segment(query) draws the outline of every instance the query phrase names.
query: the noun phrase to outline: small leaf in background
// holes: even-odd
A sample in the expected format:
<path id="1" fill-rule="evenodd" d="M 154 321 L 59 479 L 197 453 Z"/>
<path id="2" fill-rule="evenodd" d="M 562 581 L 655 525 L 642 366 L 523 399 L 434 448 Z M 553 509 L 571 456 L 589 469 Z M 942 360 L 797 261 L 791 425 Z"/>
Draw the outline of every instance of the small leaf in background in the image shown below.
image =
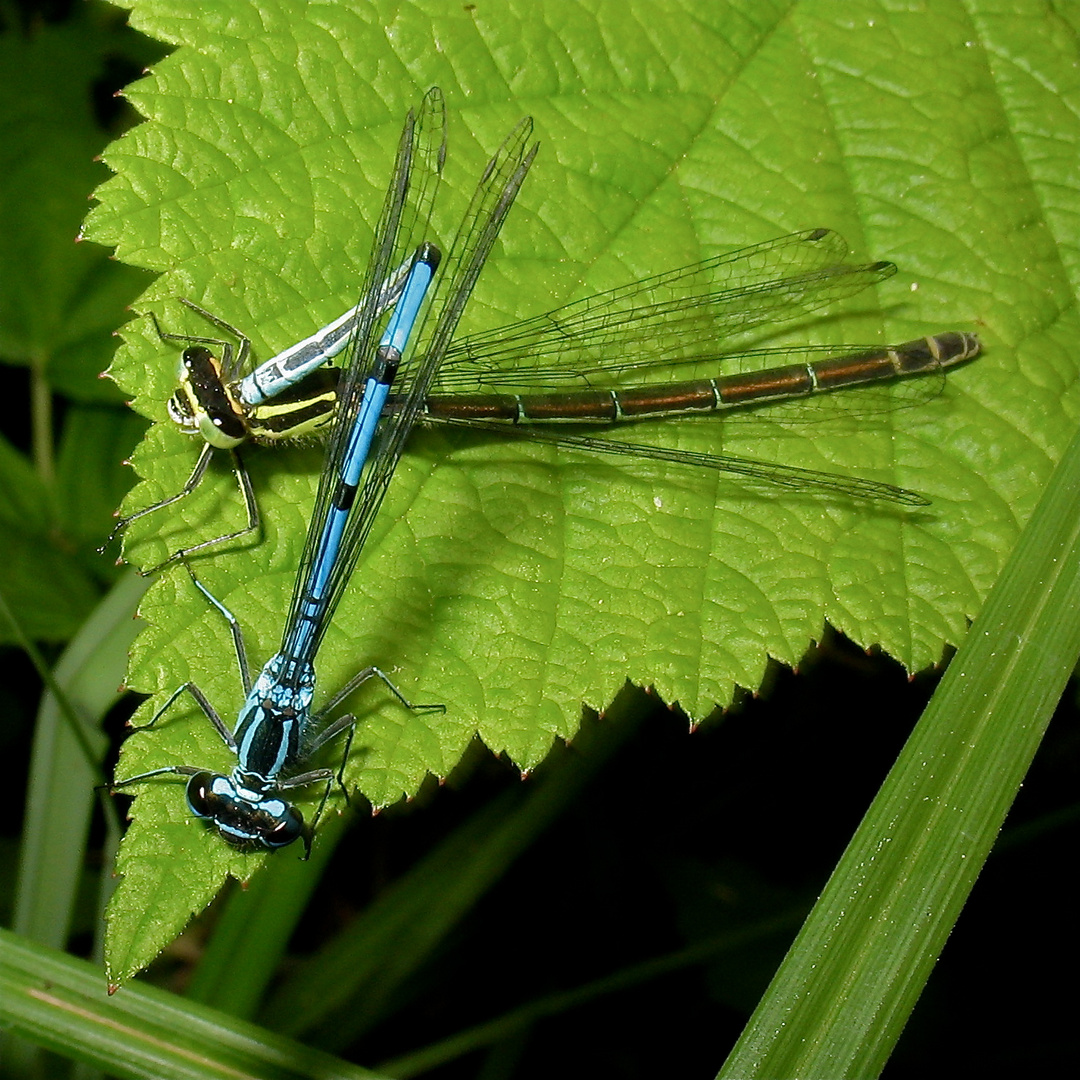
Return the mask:
<path id="1" fill-rule="evenodd" d="M 119 263 L 97 245 L 76 243 L 89 196 L 108 172 L 96 158 L 110 137 L 93 112 L 94 88 L 138 37 L 129 31 L 117 32 L 98 5 L 83 5 L 76 20 L 60 25 L 41 23 L 23 32 L 11 26 L 0 38 L 0 238 L 0 362 L 6 365 L 4 433 L 12 438 L 0 446 L 0 524 L 5 536 L 5 557 L 0 564 L 0 586 L 25 632 L 33 638 L 56 643 L 68 639 L 87 616 L 114 570 L 93 551 L 107 536 L 112 511 L 128 480 L 121 466 L 142 426 L 121 407 L 121 395 L 98 375 L 111 359 L 124 308 L 151 280 L 143 270 Z M 73 416 L 83 405 L 100 411 L 96 433 L 112 436 L 105 444 Z M 71 414 L 54 405 L 55 395 L 66 396 Z M 15 447 L 28 449 L 29 461 Z"/>
<path id="2" fill-rule="evenodd" d="M 116 404 L 121 400 L 114 388 L 96 378 L 115 350 L 116 312 L 132 301 L 150 280 L 144 271 L 115 261 L 100 246 L 77 243 L 87 198 L 108 172 L 97 158 L 109 137 L 91 113 L 91 86 L 100 79 L 118 39 L 100 20 L 100 10 L 86 6 L 83 18 L 61 26 L 42 25 L 25 34 L 14 30 L 0 36 L 0 61 L 6 76 L 0 83 L 0 230 L 6 241 L 0 250 L 0 355 L 8 363 L 41 365 L 55 390 L 82 401 Z"/>

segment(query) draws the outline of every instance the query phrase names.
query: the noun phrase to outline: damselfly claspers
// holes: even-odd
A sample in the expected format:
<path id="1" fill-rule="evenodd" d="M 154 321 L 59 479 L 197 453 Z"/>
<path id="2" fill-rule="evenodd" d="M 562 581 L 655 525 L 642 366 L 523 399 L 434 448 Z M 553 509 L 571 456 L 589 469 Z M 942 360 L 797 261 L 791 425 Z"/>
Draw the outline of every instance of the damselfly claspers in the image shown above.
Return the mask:
<path id="1" fill-rule="evenodd" d="M 238 622 L 191 574 L 196 584 L 229 620 L 247 695 L 232 733 L 195 683 L 186 683 L 174 691 L 145 727 L 151 727 L 185 692 L 193 697 L 237 760 L 229 775 L 189 765 L 166 765 L 114 783 L 114 789 L 167 774 L 185 776 L 189 810 L 212 823 L 228 843 L 246 849 L 283 847 L 303 835 L 307 848 L 334 781 L 345 791 L 344 774 L 355 722 L 351 715 L 329 718 L 338 705 L 362 683 L 376 676 L 410 709 L 438 709 L 442 706 L 412 706 L 379 668 L 365 667 L 321 709 L 312 713 L 317 651 L 359 556 L 411 431 L 478 277 L 534 157 L 537 147 L 528 145 L 532 124 L 527 118 L 517 126 L 487 166 L 422 318 L 419 314 L 440 256 L 425 240 L 429 205 L 423 184 L 413 186 L 414 151 L 425 137 L 411 113 L 401 139 L 394 176 L 378 227 L 338 393 L 338 408 L 280 648 L 251 683 Z M 383 287 L 392 271 L 407 261 L 407 252 L 415 252 L 390 321 L 379 314 Z M 323 782 L 322 797 L 310 826 L 285 796 L 289 790 Z M 313 755 L 333 739 L 348 733 L 338 769 L 307 767 Z M 399 409 L 384 414 L 385 400 L 395 383 L 402 400 Z M 420 342 L 411 363 L 405 353 L 416 325 Z M 443 103 L 434 90 L 425 98 L 428 114 Z"/>

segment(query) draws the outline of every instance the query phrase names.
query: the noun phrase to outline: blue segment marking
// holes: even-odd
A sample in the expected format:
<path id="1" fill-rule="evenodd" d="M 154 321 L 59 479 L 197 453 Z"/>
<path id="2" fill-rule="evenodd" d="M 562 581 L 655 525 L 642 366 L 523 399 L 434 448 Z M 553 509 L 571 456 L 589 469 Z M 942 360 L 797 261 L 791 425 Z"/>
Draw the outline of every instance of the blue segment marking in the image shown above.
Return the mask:
<path id="1" fill-rule="evenodd" d="M 240 382 L 238 397 L 243 404 L 250 407 L 262 404 L 296 385 L 322 365 L 337 356 L 347 348 L 361 312 L 363 304 L 358 304 L 332 322 L 263 363 Z M 376 308 L 377 315 L 381 315 L 398 303 L 410 275 L 414 259 L 410 257 L 383 285 Z"/>

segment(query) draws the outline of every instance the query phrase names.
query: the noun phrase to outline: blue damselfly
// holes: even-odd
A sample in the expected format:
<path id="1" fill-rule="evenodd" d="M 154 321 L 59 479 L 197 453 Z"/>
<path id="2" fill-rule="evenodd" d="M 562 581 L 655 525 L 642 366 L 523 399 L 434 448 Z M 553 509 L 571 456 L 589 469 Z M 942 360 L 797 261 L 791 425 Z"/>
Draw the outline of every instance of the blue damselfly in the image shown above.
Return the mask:
<path id="1" fill-rule="evenodd" d="M 410 709 L 438 709 L 442 707 L 412 705 L 377 667 L 363 668 L 321 709 L 312 713 L 316 654 L 353 570 L 409 436 L 478 277 L 536 152 L 529 145 L 532 121 L 522 120 L 487 166 L 422 319 L 418 315 L 439 256 L 434 246 L 424 241 L 427 224 L 424 189 L 411 185 L 417 127 L 411 113 L 401 140 L 394 177 L 378 228 L 338 393 L 338 408 L 280 648 L 252 683 L 238 622 L 191 574 L 197 586 L 229 621 L 247 695 L 231 733 L 204 694 L 190 681 L 174 691 L 145 727 L 152 726 L 185 692 L 194 699 L 238 760 L 228 775 L 189 765 L 168 765 L 116 782 L 114 789 L 164 775 L 185 776 L 190 811 L 213 824 L 228 843 L 241 848 L 280 848 L 303 835 L 307 846 L 335 779 L 342 788 L 355 720 L 350 714 L 331 719 L 331 714 L 360 684 L 377 676 Z M 284 796 L 287 791 L 317 783 L 326 785 L 310 827 Z M 387 328 L 380 335 L 383 287 L 393 271 L 407 262 L 409 268 Z M 331 740 L 346 735 L 339 769 L 307 768 L 309 760 Z M 421 327 L 414 363 L 402 358 L 415 324 Z M 396 380 L 401 406 L 384 414 L 385 400 Z"/>

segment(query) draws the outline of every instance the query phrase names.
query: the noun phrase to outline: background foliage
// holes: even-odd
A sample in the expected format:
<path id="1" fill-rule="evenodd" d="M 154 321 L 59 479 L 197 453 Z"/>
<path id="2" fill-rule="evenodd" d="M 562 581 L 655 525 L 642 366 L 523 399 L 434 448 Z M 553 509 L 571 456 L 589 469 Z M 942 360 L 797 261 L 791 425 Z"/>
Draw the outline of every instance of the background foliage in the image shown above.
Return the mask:
<path id="1" fill-rule="evenodd" d="M 478 729 L 486 746 L 529 769 L 578 726 L 581 700 L 603 708 L 627 677 L 703 719 L 738 686 L 759 688 L 770 656 L 794 664 L 829 621 L 863 645 L 881 644 L 911 670 L 933 663 L 975 613 L 1070 432 L 1075 414 L 1075 245 L 1066 86 L 1049 93 L 1047 70 L 1063 78 L 1074 37 L 1067 12 L 1039 6 L 1006 16 L 942 3 L 918 12 L 875 5 L 755 4 L 664 11 L 499 7 L 441 13 L 419 6 L 232 3 L 135 5 L 136 26 L 183 47 L 127 93 L 148 119 L 107 152 L 114 170 L 88 232 L 132 264 L 163 273 L 141 305 L 196 333 L 173 298 L 190 295 L 251 333 L 264 357 L 351 302 L 400 117 L 427 84 L 443 85 L 451 104 L 451 155 L 439 229 L 449 232 L 485 157 L 520 113 L 534 114 L 544 149 L 477 296 L 476 328 L 719 251 L 815 224 L 839 228 L 862 257 L 895 259 L 902 274 L 835 317 L 792 328 L 791 341 L 897 340 L 945 328 L 978 329 L 988 349 L 929 406 L 858 426 L 714 425 L 656 429 L 656 439 L 858 472 L 914 487 L 935 500 L 927 515 L 785 498 L 730 483 L 466 439 L 418 438 L 329 646 L 320 675 L 330 690 L 361 662 L 380 661 L 450 707 L 438 724 L 369 702 L 355 780 L 377 806 L 418 790 L 426 773 L 449 774 Z M 739 720 L 695 742 L 687 759 L 659 767 L 660 733 L 616 774 L 659 831 L 634 823 L 653 874 L 673 829 L 693 854 L 652 879 L 671 890 L 684 932 L 711 891 L 736 889 L 742 904 L 770 886 L 703 855 L 777 843 L 767 823 L 781 806 L 785 876 L 798 880 L 795 837 L 814 850 L 801 807 L 830 805 L 834 788 L 876 787 L 871 744 L 901 737 L 876 705 L 862 705 L 849 729 L 833 710 L 822 720 L 802 701 L 771 722 Z M 166 784 L 141 810 L 121 902 L 119 974 L 141 965 L 231 873 L 251 871 L 185 820 L 181 793 Z M 251 456 L 268 525 L 265 544 L 202 563 L 200 573 L 241 618 L 260 661 L 274 646 L 319 462 L 315 449 Z M 192 672 L 226 714 L 239 700 L 227 637 L 180 573 L 154 586 L 131 681 L 160 695 Z M 133 539 L 131 558 L 149 562 L 237 510 L 224 471 L 197 502 Z M 113 369 L 140 409 L 159 419 L 173 370 L 142 320 Z M 198 716 L 182 710 L 123 764 L 124 774 L 162 762 L 226 763 Z M 191 464 L 191 446 L 158 424 L 136 462 L 148 482 L 131 497 L 132 507 L 175 489 Z M 729 775 L 733 737 L 767 725 L 741 752 L 770 759 L 751 804 L 732 810 L 749 777 Z M 762 955 L 718 972 L 724 999 L 752 1005 Z M 621 848 L 576 812 L 577 841 L 585 852 Z M 692 799 L 699 822 L 735 821 L 699 834 L 670 814 Z M 565 934 L 578 905 L 550 896 L 546 910 Z M 781 785 L 780 732 L 804 751 Z M 119 455 L 83 442 L 73 465 Z M 806 758 L 829 724 L 827 761 Z M 17 580 L 63 581 L 47 564 Z M 87 602 L 52 633 L 64 640 Z M 608 899 L 629 906 L 630 884 Z M 23 529 L 33 514 L 8 515 Z"/>

